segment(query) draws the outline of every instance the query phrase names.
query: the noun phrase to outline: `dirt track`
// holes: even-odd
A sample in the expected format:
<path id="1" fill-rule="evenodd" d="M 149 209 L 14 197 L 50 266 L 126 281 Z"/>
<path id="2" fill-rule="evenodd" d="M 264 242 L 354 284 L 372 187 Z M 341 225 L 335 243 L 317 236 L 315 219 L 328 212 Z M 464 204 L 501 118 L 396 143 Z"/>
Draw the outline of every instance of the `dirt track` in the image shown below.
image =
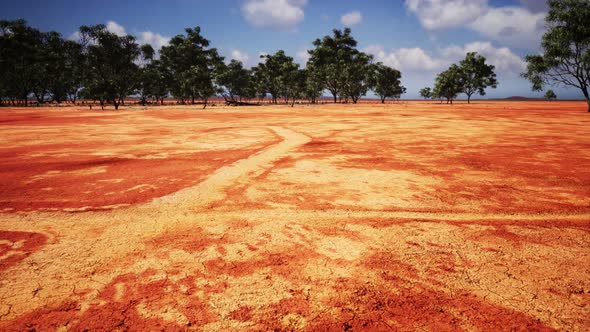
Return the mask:
<path id="1" fill-rule="evenodd" d="M 2 147 L 0 156 L 0 330 L 161 330 L 268 330 L 422 330 L 590 330 L 590 142 L 590 119 L 582 103 L 483 102 L 452 106 L 414 102 L 384 105 L 326 105 L 322 106 L 197 109 L 192 107 L 134 108 L 115 113 L 74 109 L 0 109 Z"/>

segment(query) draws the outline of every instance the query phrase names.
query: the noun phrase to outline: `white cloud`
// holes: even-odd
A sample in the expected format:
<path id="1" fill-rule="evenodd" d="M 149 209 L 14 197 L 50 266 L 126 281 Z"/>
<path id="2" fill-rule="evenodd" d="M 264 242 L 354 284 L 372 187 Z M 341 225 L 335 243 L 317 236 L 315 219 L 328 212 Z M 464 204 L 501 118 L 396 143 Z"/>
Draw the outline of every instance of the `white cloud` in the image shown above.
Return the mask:
<path id="1" fill-rule="evenodd" d="M 255 27 L 264 28 L 271 28 L 285 30 L 295 30 L 297 25 L 304 20 L 304 8 L 308 0 L 247 0 L 242 7 L 242 12 L 246 20 Z"/>
<path id="2" fill-rule="evenodd" d="M 127 35 L 125 28 L 119 24 L 114 21 L 108 21 L 106 25 L 106 29 L 110 32 L 120 37 Z"/>
<path id="3" fill-rule="evenodd" d="M 310 56 L 307 49 L 305 48 L 300 48 L 296 53 L 295 59 L 303 66 L 305 66 L 310 57 Z"/>
<path id="4" fill-rule="evenodd" d="M 496 72 L 509 73 L 517 74 L 521 72 L 525 69 L 525 63 L 522 58 L 512 52 L 509 48 L 505 47 L 496 48 L 489 42 L 474 42 L 459 46 L 452 46 L 440 50 L 441 56 L 451 62 L 458 62 L 465 58 L 466 53 L 471 52 L 475 52 L 486 57 L 486 63 L 494 65 L 496 68 Z"/>
<path id="5" fill-rule="evenodd" d="M 231 55 L 230 58 L 236 60 L 240 61 L 246 67 L 248 67 L 250 59 L 250 56 L 246 53 L 240 50 L 236 49 L 235 49 L 231 51 Z"/>
<path id="6" fill-rule="evenodd" d="M 405 72 L 436 72 L 444 70 L 453 63 L 457 63 L 465 58 L 466 52 L 475 52 L 486 57 L 486 63 L 494 65 L 497 73 L 503 73 L 518 74 L 524 69 L 525 65 L 524 60 L 506 47 L 496 48 L 491 42 L 473 42 L 462 46 L 454 45 L 444 48 L 438 50 L 436 55 L 430 54 L 423 49 L 419 48 L 405 48 L 395 49 L 387 52 L 382 45 L 372 45 L 364 49 L 364 52 L 374 55 L 375 60 Z"/>
<path id="7" fill-rule="evenodd" d="M 533 13 L 523 8 L 517 7 L 504 7 L 500 8 L 491 8 L 482 16 L 467 26 L 483 35 L 506 44 L 522 48 L 533 48 L 539 45 L 539 42 L 545 30 L 544 25 L 545 13 Z"/>
<path id="8" fill-rule="evenodd" d="M 162 46 L 168 45 L 170 38 L 154 32 L 150 31 L 140 31 L 135 34 L 138 45 L 149 44 L 158 52 Z M 121 25 L 114 21 L 108 21 L 106 24 L 106 30 L 118 36 L 124 36 L 128 34 L 124 26 Z M 81 39 L 81 35 L 79 31 L 76 31 L 69 36 L 69 40 L 80 41 Z"/>
<path id="9" fill-rule="evenodd" d="M 138 33 L 138 38 L 137 40 L 140 45 L 145 44 L 150 44 L 156 51 L 160 50 L 162 46 L 167 46 L 171 38 L 163 36 L 157 33 L 154 33 L 150 31 L 144 31 Z"/>
<path id="10" fill-rule="evenodd" d="M 351 26 L 359 24 L 362 22 L 362 14 L 358 11 L 353 11 L 351 12 L 346 14 L 342 16 L 340 20 L 343 25 L 347 26 Z"/>
<path id="11" fill-rule="evenodd" d="M 78 31 L 76 31 L 69 35 L 68 40 L 77 41 L 75 42 L 80 42 L 82 38 L 82 36 L 80 32 Z"/>
<path id="12" fill-rule="evenodd" d="M 520 0 L 521 6 L 490 7 L 487 0 L 405 0 L 405 5 L 409 12 L 416 15 L 424 28 L 430 31 L 459 27 L 465 27 L 475 31 L 487 37 L 514 47 L 523 48 L 532 48 L 537 47 L 544 31 L 544 21 L 546 6 L 538 4 L 544 1 L 538 0 Z"/>
<path id="13" fill-rule="evenodd" d="M 456 27 L 470 23 L 487 11 L 487 0 L 406 0 L 405 3 L 408 11 L 416 15 L 424 27 L 429 30 Z"/>
<path id="14" fill-rule="evenodd" d="M 374 56 L 375 61 L 384 63 L 385 65 L 404 71 L 430 71 L 439 70 L 445 67 L 447 63 L 430 55 L 424 50 L 420 48 L 402 48 L 386 52 L 382 45 L 371 45 L 366 48 L 363 51 Z"/>

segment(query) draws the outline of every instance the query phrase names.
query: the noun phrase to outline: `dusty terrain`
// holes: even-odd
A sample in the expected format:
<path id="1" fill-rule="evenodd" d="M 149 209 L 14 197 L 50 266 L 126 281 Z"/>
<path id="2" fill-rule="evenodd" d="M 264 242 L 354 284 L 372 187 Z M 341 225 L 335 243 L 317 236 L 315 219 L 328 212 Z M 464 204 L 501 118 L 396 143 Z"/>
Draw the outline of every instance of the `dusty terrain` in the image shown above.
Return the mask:
<path id="1" fill-rule="evenodd" d="M 124 107 L 122 111 L 90 111 L 85 108 L 0 109 L 0 331 L 159 330 L 484 330 L 590 330 L 590 118 L 581 102 L 480 102 L 467 106 L 413 102 L 382 105 L 375 104 L 237 108 L 172 106 L 148 108 Z"/>

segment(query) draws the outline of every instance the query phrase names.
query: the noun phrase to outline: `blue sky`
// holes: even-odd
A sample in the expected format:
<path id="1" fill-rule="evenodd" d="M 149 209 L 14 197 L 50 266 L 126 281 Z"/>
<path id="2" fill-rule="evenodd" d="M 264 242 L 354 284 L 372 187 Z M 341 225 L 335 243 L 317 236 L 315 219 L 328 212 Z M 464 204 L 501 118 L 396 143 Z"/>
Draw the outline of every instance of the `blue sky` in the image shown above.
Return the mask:
<path id="1" fill-rule="evenodd" d="M 486 97 L 499 98 L 515 95 L 541 96 L 530 91 L 530 84 L 517 75 L 524 69 L 523 56 L 538 53 L 540 39 L 544 31 L 544 17 L 546 7 L 542 0 L 293 0 L 101 0 L 60 0 L 48 1 L 28 0 L 10 1 L 0 1 L 0 19 L 24 18 L 32 25 L 44 31 L 55 30 L 70 39 L 80 25 L 104 23 L 114 32 L 133 34 L 142 42 L 146 42 L 158 47 L 187 27 L 200 26 L 203 34 L 224 56 L 241 60 L 248 66 L 256 65 L 260 53 L 273 53 L 281 48 L 301 63 L 305 63 L 306 50 L 312 47 L 313 40 L 330 33 L 333 28 L 351 27 L 360 49 L 374 55 L 375 59 L 402 71 L 402 82 L 409 89 L 404 98 L 416 98 L 419 88 L 432 85 L 435 75 L 463 57 L 467 51 L 476 51 L 488 58 L 488 62 L 495 65 L 500 84 L 496 90 L 489 89 Z M 578 98 L 578 91 L 554 88 L 560 98 Z"/>

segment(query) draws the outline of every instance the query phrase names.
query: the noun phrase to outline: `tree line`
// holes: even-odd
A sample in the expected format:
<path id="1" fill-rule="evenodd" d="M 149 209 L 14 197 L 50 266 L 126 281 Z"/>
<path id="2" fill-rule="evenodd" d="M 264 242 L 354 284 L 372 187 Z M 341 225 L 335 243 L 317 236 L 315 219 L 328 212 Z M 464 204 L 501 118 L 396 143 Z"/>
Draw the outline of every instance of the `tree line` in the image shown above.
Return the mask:
<path id="1" fill-rule="evenodd" d="M 541 46 L 542 50 L 540 54 L 525 56 L 526 70 L 520 76 L 532 82 L 532 91 L 542 91 L 547 85 L 560 86 L 575 88 L 581 91 L 588 105 L 588 112 L 590 112 L 590 23 L 590 0 L 547 0 L 549 10 L 545 19 L 547 30 L 542 39 Z M 467 53 L 466 58 L 458 64 L 453 64 L 445 71 L 436 76 L 434 88 L 427 87 L 420 90 L 420 95 L 425 98 L 446 99 L 449 104 L 461 93 L 465 94 L 469 103 L 472 95 L 476 94 L 485 95 L 485 89 L 489 87 L 496 88 L 497 82 L 494 67 L 485 63 L 485 58 L 475 53 Z M 557 98 L 555 91 L 548 89 L 543 97 L 550 101 Z"/>
<path id="2" fill-rule="evenodd" d="M 202 103 L 206 107 L 209 99 L 215 96 L 222 96 L 227 103 L 235 105 L 254 100 L 260 101 L 269 96 L 272 103 L 284 102 L 292 105 L 298 100 L 306 99 L 315 104 L 327 89 L 332 95 L 334 102 L 356 102 L 372 89 L 382 102 L 389 98 L 399 98 L 407 90 L 401 84 L 401 72 L 373 60 L 372 56 L 358 50 L 350 29 L 333 30 L 333 34 L 314 41 L 315 48 L 309 51 L 309 59 L 304 69 L 282 50 L 272 54 L 264 55 L 257 66 L 247 70 L 240 61 L 232 60 L 228 63 L 201 33 L 200 27 L 186 28 L 184 33 L 173 37 L 167 45 L 158 50 L 149 45 L 139 45 L 135 37 L 128 35 L 120 36 L 108 31 L 105 25 L 82 26 L 77 34 L 78 40 L 66 40 L 58 32 L 42 32 L 30 26 L 23 20 L 1 20 L 0 25 L 0 104 L 28 105 L 32 97 L 36 104 L 68 101 L 74 103 L 81 99 L 96 101 L 103 107 L 111 103 L 117 110 L 128 96 L 136 96 L 141 104 L 162 103 L 169 96 L 176 98 L 179 103 Z"/>
<path id="3" fill-rule="evenodd" d="M 326 90 L 332 95 L 334 102 L 356 102 L 371 90 L 383 101 L 390 98 L 399 98 L 407 89 L 401 85 L 401 72 L 375 61 L 373 57 L 359 50 L 349 28 L 342 30 L 334 29 L 332 34 L 315 40 L 304 69 L 282 50 L 274 54 L 264 55 L 257 66 L 247 70 L 241 62 L 234 60 L 227 63 L 202 35 L 199 27 L 185 29 L 185 33 L 173 37 L 167 45 L 156 51 L 149 45 L 139 45 L 132 35 L 119 36 L 108 31 L 104 25 L 82 26 L 78 33 L 78 40 L 65 40 L 58 32 L 42 32 L 30 26 L 23 20 L 0 20 L 0 104 L 27 105 L 32 97 L 37 103 L 69 101 L 73 103 L 80 99 L 98 101 L 100 105 L 113 104 L 117 110 L 127 96 L 138 96 L 142 104 L 163 102 L 170 95 L 182 103 L 207 102 L 212 96 L 222 96 L 228 104 L 239 104 L 256 99 L 260 101 L 269 96 L 272 103 L 284 102 L 293 104 L 298 100 L 306 99 L 315 104 Z M 527 68 L 521 76 L 531 82 L 533 91 L 542 91 L 546 85 L 558 85 L 579 89 L 585 97 L 590 111 L 590 0 L 548 0 L 547 31 L 542 38 L 542 53 L 526 57 Z M 452 104 L 459 94 L 465 94 L 469 103 L 473 94 L 485 95 L 485 88 L 498 86 L 494 66 L 486 64 L 486 58 L 472 51 L 458 64 L 454 64 L 436 76 L 434 87 L 420 90 L 420 95 L 426 98 L 438 98 Z M 545 98 L 556 99 L 554 91 L 547 91 Z"/>
<path id="4" fill-rule="evenodd" d="M 420 90 L 419 93 L 424 98 L 446 99 L 447 103 L 452 104 L 453 100 L 457 98 L 460 93 L 466 94 L 468 103 L 470 103 L 471 98 L 474 94 L 478 94 L 482 96 L 486 94 L 485 89 L 489 87 L 496 88 L 498 84 L 494 70 L 495 66 L 486 64 L 486 58 L 474 52 L 468 52 L 464 60 L 457 64 L 453 64 L 446 70 L 437 75 L 435 81 L 434 88 L 427 87 Z"/>

